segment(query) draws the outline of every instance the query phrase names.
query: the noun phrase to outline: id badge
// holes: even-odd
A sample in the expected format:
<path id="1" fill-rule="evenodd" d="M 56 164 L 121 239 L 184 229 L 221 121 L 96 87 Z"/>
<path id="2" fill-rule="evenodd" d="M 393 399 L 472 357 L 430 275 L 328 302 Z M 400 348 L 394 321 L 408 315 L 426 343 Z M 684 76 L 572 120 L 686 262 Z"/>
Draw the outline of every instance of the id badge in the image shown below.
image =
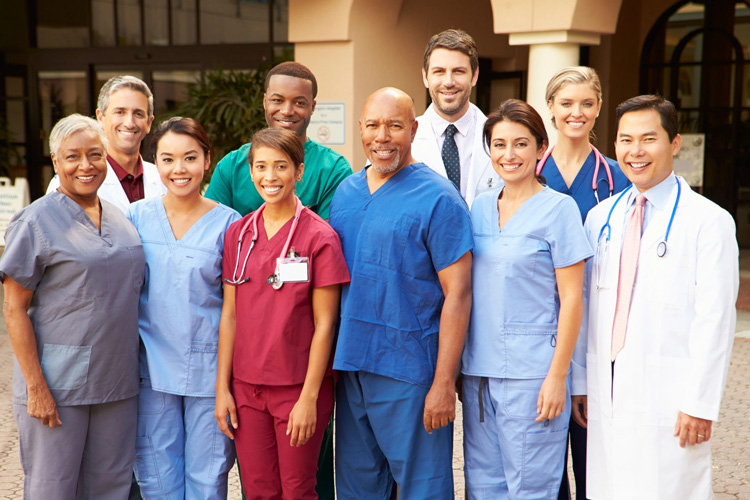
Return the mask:
<path id="1" fill-rule="evenodd" d="M 288 257 L 277 259 L 278 278 L 282 283 L 303 282 L 308 282 L 309 278 L 308 265 L 309 261 L 309 257 Z"/>

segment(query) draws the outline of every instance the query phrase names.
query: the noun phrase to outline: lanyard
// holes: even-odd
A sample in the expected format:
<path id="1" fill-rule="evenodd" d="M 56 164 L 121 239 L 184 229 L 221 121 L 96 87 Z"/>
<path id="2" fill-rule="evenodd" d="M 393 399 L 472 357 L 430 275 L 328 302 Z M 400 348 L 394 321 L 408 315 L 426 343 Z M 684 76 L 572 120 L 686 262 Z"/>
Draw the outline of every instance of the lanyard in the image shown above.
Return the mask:
<path id="1" fill-rule="evenodd" d="M 598 191 L 598 185 L 602 180 L 606 180 L 609 190 L 609 196 L 612 197 L 614 190 L 614 184 L 613 179 L 609 165 L 604 157 L 593 145 L 589 144 L 590 148 L 594 152 L 595 160 L 595 166 L 591 185 L 597 204 L 600 202 Z M 552 145 L 538 163 L 536 169 L 536 175 L 539 176 L 547 160 L 552 153 L 554 147 Z M 606 179 L 601 179 L 597 180 L 601 163 L 604 167 L 606 175 Z"/>
<path id="2" fill-rule="evenodd" d="M 250 277 L 241 278 L 245 273 L 247 262 L 250 254 L 258 238 L 258 220 L 262 212 L 265 208 L 267 204 L 263 203 L 245 223 L 242 228 L 238 240 L 238 245 L 236 261 L 232 279 L 225 278 L 225 282 L 232 285 L 240 285 L 250 280 Z M 304 208 L 299 198 L 295 196 L 296 205 L 294 218 L 286 241 L 278 258 L 282 258 L 287 254 L 292 238 L 294 234 L 303 208 Z M 252 223 L 252 233 L 250 246 L 244 260 L 243 265 L 238 279 L 237 272 L 241 255 L 241 248 L 243 239 L 248 230 L 248 228 Z"/>

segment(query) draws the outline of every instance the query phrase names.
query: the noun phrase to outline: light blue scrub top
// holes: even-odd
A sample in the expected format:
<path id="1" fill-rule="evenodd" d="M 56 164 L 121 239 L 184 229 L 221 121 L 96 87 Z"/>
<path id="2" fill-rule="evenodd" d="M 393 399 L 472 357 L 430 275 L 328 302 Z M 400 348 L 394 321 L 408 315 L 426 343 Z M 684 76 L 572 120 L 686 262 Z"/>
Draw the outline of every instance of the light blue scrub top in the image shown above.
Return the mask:
<path id="1" fill-rule="evenodd" d="M 365 169 L 347 178 L 339 187 L 332 201 L 330 223 L 341 239 L 344 256 L 351 275 L 351 282 L 342 289 L 341 323 L 334 362 L 334 370 L 364 371 L 427 387 L 432 384 L 437 359 L 439 323 L 444 297 L 437 273 L 454 263 L 473 247 L 470 218 L 467 206 L 454 185 L 422 163 L 415 163 L 400 170 L 375 192 L 370 195 Z"/>
<path id="2" fill-rule="evenodd" d="M 555 269 L 569 266 L 591 257 L 593 253 L 583 230 L 578 209 L 572 198 L 545 187 L 542 191 L 528 199 L 506 223 L 502 231 L 499 230 L 497 201 L 502 188 L 484 193 L 473 202 L 471 213 L 475 244 L 472 276 L 473 284 L 473 300 L 470 328 L 462 358 L 462 372 L 468 375 L 497 378 L 529 379 L 546 377 L 554 353 L 560 305 L 556 282 Z"/>
<path id="3" fill-rule="evenodd" d="M 236 211 L 220 204 L 201 217 L 180 240 L 175 240 L 161 197 L 139 201 L 129 206 L 128 217 L 138 230 L 146 256 L 146 276 L 139 303 L 139 326 L 141 341 L 140 364 L 140 377 L 151 379 L 151 385 L 154 390 L 178 395 L 197 397 L 215 397 L 214 383 L 217 369 L 218 331 L 223 298 L 222 276 L 222 257 L 225 232 L 232 223 L 241 217 Z"/>
<path id="4" fill-rule="evenodd" d="M 569 188 L 565 182 L 552 156 L 549 156 L 543 168 L 542 173 L 549 187 L 556 191 L 573 197 L 579 209 L 582 221 L 584 221 L 589 211 L 597 204 L 592 187 L 592 178 L 595 168 L 595 155 L 592 150 Z M 613 181 L 615 195 L 630 185 L 630 181 L 626 177 L 615 160 L 605 157 L 610 168 Z M 609 197 L 609 186 L 605 167 L 600 163 L 597 181 L 599 200 L 603 201 Z"/>

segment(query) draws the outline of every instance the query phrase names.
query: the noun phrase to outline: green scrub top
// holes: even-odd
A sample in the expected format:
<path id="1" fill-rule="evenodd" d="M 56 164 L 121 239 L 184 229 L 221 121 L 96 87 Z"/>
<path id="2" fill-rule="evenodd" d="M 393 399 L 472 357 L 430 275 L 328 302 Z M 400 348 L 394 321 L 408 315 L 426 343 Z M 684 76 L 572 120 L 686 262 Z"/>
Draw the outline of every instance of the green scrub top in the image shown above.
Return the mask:
<path id="1" fill-rule="evenodd" d="M 329 148 L 308 139 L 304 145 L 304 161 L 305 169 L 302 180 L 296 184 L 296 192 L 303 204 L 324 219 L 328 219 L 331 200 L 339 184 L 352 173 L 349 163 L 343 156 Z M 247 157 L 251 143 L 248 143 L 226 155 L 216 166 L 205 194 L 206 197 L 233 208 L 243 216 L 259 208 L 264 201 L 256 189 L 251 177 Z"/>

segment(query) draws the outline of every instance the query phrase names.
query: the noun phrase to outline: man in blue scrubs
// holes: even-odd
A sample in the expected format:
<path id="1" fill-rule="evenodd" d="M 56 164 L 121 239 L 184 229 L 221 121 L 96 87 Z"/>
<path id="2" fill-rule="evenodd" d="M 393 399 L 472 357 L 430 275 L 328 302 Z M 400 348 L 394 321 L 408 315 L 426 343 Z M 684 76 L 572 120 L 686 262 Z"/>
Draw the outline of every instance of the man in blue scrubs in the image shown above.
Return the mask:
<path id="1" fill-rule="evenodd" d="M 341 238 L 344 255 L 353 280 L 343 288 L 341 322 L 333 367 L 341 372 L 337 393 L 336 485 L 339 499 L 389 499 L 397 482 L 402 498 L 453 499 L 452 456 L 452 423 L 455 417 L 455 379 L 467 329 L 471 303 L 471 270 L 473 242 L 468 208 L 451 182 L 411 157 L 411 145 L 417 126 L 412 98 L 398 89 L 384 88 L 367 98 L 360 121 L 363 147 L 372 165 L 343 181 L 332 200 L 330 222 Z"/>

